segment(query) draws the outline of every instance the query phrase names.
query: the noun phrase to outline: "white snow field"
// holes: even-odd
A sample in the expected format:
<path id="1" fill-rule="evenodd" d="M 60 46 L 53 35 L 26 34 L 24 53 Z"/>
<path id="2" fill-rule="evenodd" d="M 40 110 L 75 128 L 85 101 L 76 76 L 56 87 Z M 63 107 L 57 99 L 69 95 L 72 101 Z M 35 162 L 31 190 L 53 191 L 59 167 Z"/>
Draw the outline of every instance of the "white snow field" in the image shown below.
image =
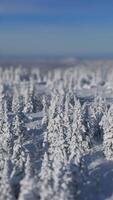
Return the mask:
<path id="1" fill-rule="evenodd" d="M 43 69 L 36 67 L 1 67 L 0 70 L 0 200 L 113 200 L 113 60 L 86 60 L 77 63 L 72 67 L 70 62 L 70 67 L 62 68 L 54 68 Z"/>

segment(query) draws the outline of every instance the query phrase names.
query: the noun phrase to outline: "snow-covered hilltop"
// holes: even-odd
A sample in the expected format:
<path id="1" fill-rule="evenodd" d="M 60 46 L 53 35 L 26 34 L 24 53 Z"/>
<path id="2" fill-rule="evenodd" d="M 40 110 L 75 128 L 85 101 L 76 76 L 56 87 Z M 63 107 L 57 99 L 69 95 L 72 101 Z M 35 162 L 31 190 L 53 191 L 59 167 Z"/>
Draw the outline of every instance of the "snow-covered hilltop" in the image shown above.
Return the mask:
<path id="1" fill-rule="evenodd" d="M 76 67 L 66 68 L 57 68 L 45 70 L 37 67 L 30 68 L 19 66 L 21 67 L 0 68 L 0 200 L 77 200 L 104 200 L 113 198 L 113 189 L 111 186 L 113 183 L 113 98 L 113 61 L 84 61 L 76 63 Z M 71 58 L 71 63 L 75 62 Z M 63 64 L 67 63 L 66 59 Z M 69 65 L 70 60 L 68 60 Z"/>

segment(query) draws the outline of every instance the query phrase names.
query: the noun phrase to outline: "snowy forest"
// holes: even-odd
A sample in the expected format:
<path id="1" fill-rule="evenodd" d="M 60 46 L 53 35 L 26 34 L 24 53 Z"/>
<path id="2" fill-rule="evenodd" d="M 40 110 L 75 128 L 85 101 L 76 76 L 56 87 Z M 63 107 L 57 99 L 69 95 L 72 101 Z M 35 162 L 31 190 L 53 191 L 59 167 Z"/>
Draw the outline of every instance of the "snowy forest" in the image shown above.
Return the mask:
<path id="1" fill-rule="evenodd" d="M 67 68 L 61 68 L 45 70 L 37 68 L 18 67 L 0 68 L 0 200 L 98 200 L 113 199 L 113 111 L 113 69 L 110 62 L 104 64 L 100 62 L 90 62 L 73 67 Z"/>

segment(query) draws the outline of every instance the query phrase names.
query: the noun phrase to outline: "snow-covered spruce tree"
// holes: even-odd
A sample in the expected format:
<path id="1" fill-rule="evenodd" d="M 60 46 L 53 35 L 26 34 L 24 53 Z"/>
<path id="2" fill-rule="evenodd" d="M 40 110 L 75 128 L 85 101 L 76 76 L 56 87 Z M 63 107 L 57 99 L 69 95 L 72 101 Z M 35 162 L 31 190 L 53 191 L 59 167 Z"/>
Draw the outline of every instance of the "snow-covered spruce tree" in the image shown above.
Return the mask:
<path id="1" fill-rule="evenodd" d="M 67 155 L 67 145 L 65 139 L 64 131 L 63 127 L 64 129 L 63 124 L 63 117 L 62 113 L 58 113 L 57 117 L 55 119 L 55 127 L 56 125 L 55 130 L 57 138 L 56 145 L 56 149 L 59 149 L 61 152 L 62 159 L 61 157 L 62 161 L 66 164 L 67 162 L 67 158 L 68 160 Z"/>
<path id="2" fill-rule="evenodd" d="M 43 96 L 43 102 L 42 100 L 43 106 L 43 113 L 42 126 L 46 127 L 48 123 L 48 107 L 46 102 L 46 98 L 47 97 Z"/>
<path id="3" fill-rule="evenodd" d="M 69 92 L 66 96 L 65 103 L 65 111 L 67 111 L 69 118 L 70 123 L 72 123 L 73 117 L 73 107 L 74 103 L 75 105 L 76 99 L 77 98 L 70 96 Z M 73 100 L 73 104 L 71 102 L 72 98 Z"/>
<path id="4" fill-rule="evenodd" d="M 20 76 L 22 68 L 18 67 L 19 68 L 15 68 L 14 73 L 14 83 L 16 84 L 20 83 Z"/>
<path id="5" fill-rule="evenodd" d="M 57 105 L 59 105 L 58 109 L 58 113 L 56 114 L 55 118 L 52 119 L 51 127 L 50 127 L 48 122 L 48 126 L 47 138 L 48 142 L 48 155 L 49 161 L 51 165 L 52 187 L 51 185 L 52 194 L 54 194 L 52 198 L 54 200 L 60 199 L 59 198 L 60 196 L 59 191 L 60 193 L 63 191 L 60 191 L 61 185 L 61 177 L 64 175 L 62 174 L 64 169 L 67 165 L 68 160 L 67 159 L 66 145 L 64 131 L 63 133 L 64 129 L 62 107 L 61 105 L 61 108 L 59 104 Z M 67 196 L 69 197 L 68 194 Z"/>
<path id="6" fill-rule="evenodd" d="M 97 96 L 94 101 L 89 108 L 88 124 L 89 131 L 89 135 L 93 143 L 93 140 L 97 140 L 98 141 L 102 140 L 102 136 L 103 138 L 102 134 L 99 123 L 100 123 L 101 120 L 104 112 L 105 112 L 106 108 L 106 105 L 105 100 L 104 100 L 99 96 Z"/>
<path id="7" fill-rule="evenodd" d="M 66 92 L 67 90 L 70 95 L 71 96 L 73 92 L 73 73 L 71 68 L 70 70 L 66 70 L 63 75 L 63 83 L 66 90 Z"/>
<path id="8" fill-rule="evenodd" d="M 14 140 L 15 140 L 19 137 L 17 136 L 21 136 L 23 139 L 24 141 L 27 137 L 26 132 L 27 131 L 25 125 L 22 112 L 18 112 L 20 113 L 15 114 L 13 118 L 12 124 L 12 128 L 11 126 Z"/>
<path id="9" fill-rule="evenodd" d="M 26 114 L 27 113 L 27 109 L 28 99 L 28 85 L 27 83 L 26 90 L 24 92 L 23 96 L 24 96 L 23 100 L 24 98 L 24 106 L 23 110 Z"/>
<path id="10" fill-rule="evenodd" d="M 69 158 L 71 162 L 72 161 L 77 165 L 81 165 L 81 159 L 82 157 L 89 148 L 89 138 L 87 138 L 86 133 L 85 127 L 83 123 L 82 115 L 82 111 L 81 106 L 79 102 L 80 101 L 77 101 L 74 106 L 73 113 L 72 131 L 71 135 L 70 148 L 70 154 Z"/>
<path id="11" fill-rule="evenodd" d="M 64 112 L 63 121 L 63 129 L 64 137 L 66 145 L 65 148 L 66 146 L 66 151 L 68 158 L 69 156 L 69 151 L 71 138 L 71 134 L 72 130 L 71 121 L 72 116 L 70 114 L 69 108 L 70 110 L 68 103 L 66 99 Z"/>
<path id="12" fill-rule="evenodd" d="M 45 153 L 44 158 L 42 165 L 40 176 L 40 181 L 41 179 L 40 186 L 40 195 L 42 200 L 47 200 L 51 198 L 51 199 L 56 200 L 60 199 L 62 200 L 66 199 L 65 200 L 70 198 L 71 199 L 75 199 L 70 197 L 74 197 L 72 193 L 74 191 L 77 192 L 75 185 L 76 186 L 77 186 L 77 182 L 75 178 L 75 172 L 72 181 L 72 176 L 71 171 L 68 171 L 67 169 L 67 165 L 64 159 L 64 156 L 62 151 L 58 145 L 57 144 L 54 151 L 54 155 L 52 158 L 50 154 Z M 72 185 L 74 187 L 72 192 Z M 73 182 L 74 179 L 74 183 Z"/>
<path id="13" fill-rule="evenodd" d="M 76 97 L 74 95 L 72 96 L 71 97 L 69 93 L 66 93 L 65 97 L 64 108 L 64 116 L 67 115 L 68 116 L 70 125 L 72 124 L 73 120 L 73 108 L 77 101 Z"/>
<path id="14" fill-rule="evenodd" d="M 67 159 L 66 150 L 65 135 L 64 137 L 63 126 L 63 117 L 62 112 L 58 112 L 55 117 L 50 120 L 49 120 L 47 129 L 47 133 L 48 147 L 49 147 L 48 150 L 50 160 L 52 161 L 54 157 L 55 152 L 56 151 L 54 150 L 59 148 L 62 153 L 62 158 L 65 162 Z"/>
<path id="15" fill-rule="evenodd" d="M 103 116 L 100 126 L 101 125 L 103 129 L 103 147 L 104 155 L 105 155 L 107 159 L 112 160 L 113 160 L 113 105 L 112 105 L 109 110 L 108 113 L 106 111 L 105 114 Z"/>
<path id="16" fill-rule="evenodd" d="M 23 139 L 21 135 L 20 134 L 15 142 L 13 150 L 12 161 L 12 162 L 14 166 L 15 171 L 16 169 L 17 174 L 21 172 L 19 171 L 22 171 L 24 166 L 24 164 L 26 160 L 26 158 L 25 151 L 23 147 Z"/>
<path id="17" fill-rule="evenodd" d="M 65 199 L 68 199 L 70 195 L 70 199 L 74 199 L 74 190 L 76 195 L 77 191 L 77 183 L 76 176 L 78 172 L 77 170 L 76 175 L 74 172 L 73 176 L 73 179 L 72 181 L 72 173 L 67 170 L 68 168 L 67 169 L 68 163 L 70 166 L 70 163 L 68 162 L 65 145 L 65 142 L 61 124 L 59 117 L 58 118 L 55 124 L 58 126 L 56 130 L 57 130 L 57 135 L 56 146 L 53 142 L 53 146 L 50 145 L 49 148 L 51 148 L 51 151 L 48 148 L 50 163 L 51 163 L 52 171 L 53 184 L 51 185 L 53 186 L 52 188 L 54 195 L 53 200 L 63 199 L 65 196 Z M 53 154 L 53 158 L 50 153 L 50 151 L 51 153 L 52 149 L 54 150 Z M 72 186 L 74 186 L 73 189 L 74 189 L 72 192 Z M 61 126 L 59 130 L 59 125 Z M 66 189 L 68 189 L 67 191 L 66 193 Z M 74 180 L 74 183 L 73 185 L 73 181 Z M 70 189 L 69 187 L 70 184 Z M 72 193 L 73 191 L 73 195 Z"/>
<path id="18" fill-rule="evenodd" d="M 0 153 L 2 157 L 1 162 L 2 162 L 1 167 L 3 163 L 3 161 L 4 159 L 8 157 L 6 156 L 10 156 L 12 155 L 13 145 L 13 139 L 12 134 L 10 130 L 10 126 L 9 124 L 8 117 L 7 106 L 6 101 L 4 101 L 3 106 L 3 112 L 1 124 L 1 135 L 0 139 L 1 153 Z"/>
<path id="19" fill-rule="evenodd" d="M 89 109 L 90 103 L 86 102 L 82 105 L 82 117 L 83 121 L 82 122 L 85 127 L 86 133 L 86 137 L 88 141 L 89 139 L 89 143 L 87 144 L 89 144 L 89 148 L 91 148 L 93 144 L 92 145 L 91 133 L 90 135 L 89 124 L 89 119 L 90 121 L 89 116 Z"/>
<path id="20" fill-rule="evenodd" d="M 32 98 L 33 92 L 33 88 L 32 84 L 34 83 L 29 83 L 28 87 L 25 93 L 24 100 L 24 105 L 25 103 L 24 108 L 24 112 L 27 113 L 32 113 L 33 111 L 33 105 Z"/>
<path id="21" fill-rule="evenodd" d="M 48 113 L 49 117 L 49 120 L 54 118 L 56 116 L 58 105 L 58 99 L 59 97 L 57 91 L 54 89 L 51 95 L 51 99 Z"/>
<path id="22" fill-rule="evenodd" d="M 19 117 L 21 117 L 21 114 L 19 113 L 17 114 L 15 114 L 13 118 L 11 126 L 11 130 L 13 135 L 13 148 L 15 146 L 15 142 L 17 141 L 20 136 L 24 139 L 25 139 L 26 131 L 26 130 L 23 120 Z"/>
<path id="23" fill-rule="evenodd" d="M 52 95 L 50 105 L 48 109 L 48 123 L 45 131 L 44 132 L 44 138 L 43 145 L 44 149 L 46 148 L 47 150 L 49 143 L 51 143 L 51 138 L 53 137 L 54 131 L 54 120 L 55 114 L 56 100 L 54 95 Z M 43 104 L 45 105 L 44 107 L 46 107 L 45 103 L 45 98 L 42 100 L 44 101 Z M 45 118 L 45 116 L 43 120 L 42 119 L 42 124 L 44 124 Z M 44 108 L 44 110 L 47 109 L 45 108 Z M 45 112 L 47 111 L 43 111 Z M 47 118 L 46 119 L 47 121 Z"/>
<path id="24" fill-rule="evenodd" d="M 82 106 L 82 111 L 83 119 L 83 123 L 86 129 L 88 135 L 88 110 L 90 105 L 88 104 L 90 103 L 85 102 Z"/>
<path id="25" fill-rule="evenodd" d="M 53 189 L 54 195 L 53 200 L 64 199 L 66 200 L 67 199 L 70 197 L 71 200 L 72 198 L 71 199 L 72 195 L 74 197 L 72 194 L 72 192 L 69 187 L 69 185 L 73 184 L 72 181 L 72 175 L 70 170 L 70 174 L 69 171 L 67 169 L 68 164 L 63 159 L 62 161 L 63 154 L 62 156 L 62 151 L 58 148 L 56 148 L 55 151 L 54 159 L 53 160 L 52 165 L 52 169 L 53 185 Z M 76 191 L 75 193 L 77 192 L 76 187 L 74 187 L 74 190 Z M 75 186 L 77 184 L 73 185 Z"/>
<path id="26" fill-rule="evenodd" d="M 46 130 L 45 128 L 44 132 L 44 136 L 43 145 L 44 151 L 48 151 L 49 144 L 50 146 L 53 140 L 53 136 L 55 136 L 54 133 L 54 123 L 55 123 L 54 119 L 56 114 L 56 109 L 57 105 L 56 107 L 58 97 L 55 98 L 55 94 L 52 94 L 52 96 L 51 100 L 50 105 L 49 107 L 46 115 L 48 115 L 48 119 L 46 117 L 46 120 L 48 120 Z M 44 99 L 44 105 L 45 103 L 45 97 Z M 44 120 L 45 122 L 45 118 L 44 116 Z M 42 123 L 43 125 L 43 120 Z M 44 112 L 46 112 L 45 110 Z M 46 105 L 45 106 L 46 108 Z"/>
<path id="27" fill-rule="evenodd" d="M 20 144 L 23 144 L 26 138 L 26 128 L 24 124 L 23 119 L 22 121 L 18 115 L 16 115 L 13 122 L 13 125 L 15 121 L 15 126 L 13 126 L 13 134 L 15 138 L 15 143 L 16 143 L 17 140 L 17 144 L 20 140 L 21 141 Z M 15 145 L 14 143 L 14 148 L 16 148 L 16 144 Z"/>
<path id="28" fill-rule="evenodd" d="M 20 185 L 20 192 L 18 200 L 37 200 L 38 198 L 38 194 L 36 186 L 36 182 L 34 178 L 34 175 L 32 166 L 30 157 L 28 154 L 27 159 L 25 166 L 25 175 L 23 179 L 21 180 Z"/>
<path id="29" fill-rule="evenodd" d="M 24 123 L 19 117 L 17 114 L 14 118 L 12 129 L 14 141 L 13 152 L 11 159 L 12 159 L 13 166 L 13 170 L 11 175 L 12 177 L 12 182 L 15 184 L 13 185 L 17 185 L 23 176 L 25 162 L 26 160 L 26 155 L 24 146 L 26 131 L 26 127 L 25 129 Z"/>
<path id="30" fill-rule="evenodd" d="M 2 119 L 3 107 L 3 96 L 4 98 L 3 91 L 3 86 L 1 84 L 0 89 L 0 121 Z"/>
<path id="31" fill-rule="evenodd" d="M 49 121 L 47 129 L 47 134 L 46 139 L 47 143 L 46 141 L 46 146 L 50 147 L 49 148 L 49 152 L 52 157 L 53 157 L 54 150 L 54 146 L 56 146 L 57 136 L 55 130 L 55 123 L 54 119 L 51 119 L 51 121 Z"/>
<path id="32" fill-rule="evenodd" d="M 63 162 L 62 159 L 63 156 L 61 150 L 57 147 L 55 148 L 54 157 L 52 163 L 52 170 L 53 184 L 53 189 L 55 197 L 56 198 L 59 193 L 60 183 L 61 179 L 60 181 L 60 178 L 62 175 Z"/>
<path id="33" fill-rule="evenodd" d="M 60 108 L 59 102 L 57 103 L 56 101 L 58 108 L 58 112 L 54 118 L 52 116 L 48 116 L 50 117 L 48 123 L 46 134 L 44 138 L 44 147 L 47 147 L 45 148 L 44 148 L 48 153 L 45 152 L 44 159 L 42 165 L 43 166 L 41 170 L 41 176 L 46 172 L 47 174 L 47 168 L 49 173 L 47 177 L 47 181 L 44 183 L 49 186 L 49 188 L 47 192 L 44 193 L 44 188 L 48 186 L 42 187 L 44 194 L 40 194 L 44 197 L 40 198 L 43 199 L 48 200 L 51 196 L 52 200 L 57 199 L 57 193 L 59 189 L 60 185 L 59 184 L 61 172 L 60 173 L 61 167 L 61 162 L 63 162 L 66 166 L 67 158 L 65 147 L 65 142 L 63 130 L 63 119 L 62 112 L 60 112 L 60 110 L 62 106 Z M 44 179 L 45 175 L 43 178 Z M 48 168 L 49 166 L 49 170 Z M 44 169 L 44 173 L 43 171 Z M 42 185 L 44 186 L 44 184 Z"/>
<path id="34" fill-rule="evenodd" d="M 47 126 L 44 132 L 44 138 L 43 145 L 44 149 L 46 149 L 47 150 L 49 145 L 50 145 L 53 140 L 54 132 L 54 123 L 55 113 L 56 115 L 55 111 L 56 105 L 56 100 L 58 100 L 53 97 L 55 96 L 52 96 L 51 102 L 49 108 L 47 112 L 48 114 L 48 121 Z"/>
<path id="35" fill-rule="evenodd" d="M 57 98 L 52 100 L 53 104 L 49 107 L 49 119 L 47 129 L 47 137 L 49 149 L 50 154 L 53 156 L 54 150 L 57 144 L 57 148 L 59 144 L 60 148 L 60 150 L 61 148 L 63 152 L 65 148 L 65 137 L 63 127 L 64 129 L 63 120 L 63 106 L 64 108 L 63 101 L 64 97 L 60 98 L 62 97 L 57 96 Z M 53 107 L 54 113 L 52 112 L 51 111 L 51 107 Z M 63 153 L 63 154 L 67 154 L 65 153 L 67 152 Z M 56 107 L 56 111 L 55 109 Z M 53 154 L 52 152 L 53 150 Z"/>
<path id="36" fill-rule="evenodd" d="M 12 124 L 12 131 L 14 140 L 16 140 L 19 136 L 20 135 L 21 135 L 20 125 L 22 125 L 20 123 L 19 116 L 16 114 L 13 119 Z"/>
<path id="37" fill-rule="evenodd" d="M 24 175 L 24 169 L 26 160 L 26 156 L 25 149 L 23 147 L 22 142 L 23 144 L 22 139 L 20 135 L 17 140 L 16 139 L 15 144 L 13 150 L 13 154 L 11 158 L 13 166 L 13 169 L 11 175 L 11 179 L 13 187 L 15 191 L 16 196 L 18 196 L 19 192 L 20 185 L 19 185 Z"/>
<path id="38" fill-rule="evenodd" d="M 11 184 L 10 173 L 11 175 L 11 166 L 12 168 L 11 163 L 12 162 L 8 159 L 5 160 L 4 168 L 2 174 L 2 176 L 0 182 L 0 200 L 16 200 Z"/>
<path id="39" fill-rule="evenodd" d="M 14 113 L 18 113 L 20 109 L 20 103 L 19 96 L 19 92 L 16 87 L 14 87 L 13 94 L 12 107 L 12 112 Z"/>
<path id="40" fill-rule="evenodd" d="M 46 83 L 48 88 L 51 90 L 49 91 L 53 91 L 55 87 L 54 86 L 55 82 L 54 84 L 55 79 L 54 81 L 54 76 L 52 72 L 50 71 L 49 70 L 48 75 L 47 83 Z"/>
<path id="41" fill-rule="evenodd" d="M 56 144 L 55 150 L 54 151 L 54 155 L 53 160 L 49 163 L 51 163 L 52 171 L 52 180 L 53 178 L 52 186 L 52 190 L 54 195 L 52 199 L 55 200 L 61 199 L 62 200 L 71 199 L 75 199 L 77 193 L 78 185 L 78 184 L 80 180 L 78 182 L 78 177 L 80 178 L 79 175 L 79 171 L 77 167 L 73 166 L 73 170 L 70 169 L 70 162 L 68 162 L 63 153 L 65 153 L 62 151 L 61 144 L 60 146 Z M 50 159 L 51 161 L 51 156 Z"/>
<path id="42" fill-rule="evenodd" d="M 53 188 L 53 182 L 52 173 L 51 162 L 49 160 L 48 155 L 45 151 L 44 158 L 42 164 L 41 170 L 39 176 L 40 179 L 38 187 L 39 187 L 39 192 L 40 200 L 46 200 L 53 199 L 54 195 Z"/>

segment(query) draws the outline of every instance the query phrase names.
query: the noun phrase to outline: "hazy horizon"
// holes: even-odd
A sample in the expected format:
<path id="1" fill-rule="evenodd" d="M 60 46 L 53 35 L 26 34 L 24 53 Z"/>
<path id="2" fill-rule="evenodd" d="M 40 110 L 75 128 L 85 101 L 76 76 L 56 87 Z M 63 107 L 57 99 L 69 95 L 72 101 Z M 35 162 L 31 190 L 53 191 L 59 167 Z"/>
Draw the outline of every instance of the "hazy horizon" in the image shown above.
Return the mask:
<path id="1" fill-rule="evenodd" d="M 107 54 L 84 54 L 80 55 L 68 54 L 46 54 L 48 55 L 44 54 L 21 54 L 17 53 L 19 54 L 0 54 L 0 59 L 32 59 L 30 60 L 35 59 L 58 59 L 56 58 L 61 59 L 95 59 L 93 60 L 100 59 L 113 59 L 113 55 L 112 53 L 110 54 L 111 53 Z"/>

